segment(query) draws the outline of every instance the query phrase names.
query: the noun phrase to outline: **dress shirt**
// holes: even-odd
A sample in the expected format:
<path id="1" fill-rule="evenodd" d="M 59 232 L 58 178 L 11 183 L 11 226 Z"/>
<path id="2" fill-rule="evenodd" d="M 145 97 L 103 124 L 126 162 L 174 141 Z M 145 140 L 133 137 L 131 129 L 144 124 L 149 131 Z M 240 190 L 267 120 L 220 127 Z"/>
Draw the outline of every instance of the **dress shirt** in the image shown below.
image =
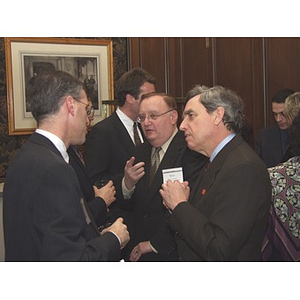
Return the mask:
<path id="1" fill-rule="evenodd" d="M 116 113 L 125 127 L 127 131 L 133 142 L 134 142 L 134 136 L 133 127 L 134 121 L 128 117 L 125 113 L 124 114 L 118 106 Z M 142 143 L 144 142 L 143 139 L 142 135 L 138 126 L 137 127 L 138 134 Z"/>
<path id="2" fill-rule="evenodd" d="M 211 163 L 213 160 L 217 155 L 225 146 L 228 143 L 236 136 L 236 133 L 231 133 L 231 134 L 226 137 L 226 138 L 222 140 L 212 153 L 211 157 L 209 159 Z"/>
<path id="3" fill-rule="evenodd" d="M 171 137 L 161 146 L 161 150 L 159 152 L 160 162 L 161 162 L 172 140 L 178 131 L 178 130 L 176 127 Z M 124 197 L 124 199 L 130 199 L 135 189 L 135 184 L 134 186 L 131 190 L 127 189 L 127 188 L 124 182 L 124 178 L 123 176 L 122 183 L 122 189 Z M 155 147 L 152 147 L 151 157 L 155 150 Z"/>
<path id="4" fill-rule="evenodd" d="M 62 140 L 58 137 L 50 132 L 40 129 L 36 129 L 35 132 L 44 136 L 52 142 L 61 154 L 66 162 L 69 163 L 69 155 L 68 155 L 66 147 Z"/>

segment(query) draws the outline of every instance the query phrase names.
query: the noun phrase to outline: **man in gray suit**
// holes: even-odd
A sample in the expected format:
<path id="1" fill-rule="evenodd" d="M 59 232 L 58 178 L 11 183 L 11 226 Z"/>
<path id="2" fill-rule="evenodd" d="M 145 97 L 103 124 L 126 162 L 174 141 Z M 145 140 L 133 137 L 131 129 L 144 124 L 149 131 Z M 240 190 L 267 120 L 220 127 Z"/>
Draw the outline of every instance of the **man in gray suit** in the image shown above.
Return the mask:
<path id="1" fill-rule="evenodd" d="M 261 247 L 267 223 L 271 197 L 271 185 L 266 166 L 253 150 L 243 139 L 239 133 L 243 124 L 243 102 L 235 93 L 220 86 L 210 88 L 197 86 L 188 93 L 183 119 L 180 128 L 184 132 L 188 147 L 209 157 L 210 163 L 190 191 L 188 183 L 173 182 L 169 181 L 163 184 L 160 192 L 163 198 L 163 203 L 172 213 L 169 220 L 169 225 L 176 234 L 179 260 L 184 261 L 259 261 Z"/>

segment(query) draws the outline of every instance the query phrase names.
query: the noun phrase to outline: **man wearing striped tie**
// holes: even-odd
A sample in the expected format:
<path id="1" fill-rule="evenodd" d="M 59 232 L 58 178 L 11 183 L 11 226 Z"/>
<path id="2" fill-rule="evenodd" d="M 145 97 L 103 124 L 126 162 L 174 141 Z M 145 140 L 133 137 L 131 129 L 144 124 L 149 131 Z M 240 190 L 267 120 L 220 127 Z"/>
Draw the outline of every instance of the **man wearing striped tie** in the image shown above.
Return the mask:
<path id="1" fill-rule="evenodd" d="M 128 252 L 125 259 L 132 261 L 177 261 L 177 254 L 173 235 L 164 221 L 168 216 L 168 212 L 163 205 L 159 190 L 163 181 L 163 172 L 175 168 L 182 168 L 183 178 L 193 184 L 193 180 L 204 166 L 207 160 L 206 157 L 187 148 L 182 132 L 178 131 L 177 125 L 178 117 L 176 103 L 175 99 L 166 94 L 160 93 L 151 93 L 142 96 L 140 104 L 138 121 L 140 122 L 147 141 L 134 149 L 132 157 L 126 162 L 124 177 L 120 188 L 116 187 L 117 191 L 117 201 L 121 201 L 124 206 L 132 207 L 134 211 L 134 230 L 129 230 L 132 241 L 128 246 Z"/>

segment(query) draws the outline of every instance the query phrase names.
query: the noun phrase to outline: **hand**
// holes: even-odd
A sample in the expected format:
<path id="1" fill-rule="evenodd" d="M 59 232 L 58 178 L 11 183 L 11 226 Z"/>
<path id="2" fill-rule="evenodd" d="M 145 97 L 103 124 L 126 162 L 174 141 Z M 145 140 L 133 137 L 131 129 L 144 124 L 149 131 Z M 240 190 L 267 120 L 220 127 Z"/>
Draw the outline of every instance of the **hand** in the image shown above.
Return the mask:
<path id="1" fill-rule="evenodd" d="M 116 193 L 115 188 L 111 179 L 107 184 L 99 189 L 95 186 L 93 186 L 96 198 L 97 197 L 101 197 L 105 202 L 108 208 L 116 199 L 115 195 Z"/>
<path id="2" fill-rule="evenodd" d="M 150 244 L 150 241 L 144 241 L 135 246 L 132 251 L 130 255 L 130 261 L 134 262 L 138 261 L 143 254 L 148 253 L 153 251 L 153 250 Z"/>
<path id="3" fill-rule="evenodd" d="M 145 163 L 144 162 L 140 162 L 134 165 L 133 166 L 135 159 L 136 158 L 132 157 L 127 161 L 124 170 L 124 181 L 127 189 L 130 190 L 131 190 L 138 181 L 143 177 L 145 173 L 144 168 Z"/>
<path id="4" fill-rule="evenodd" d="M 130 239 L 129 233 L 127 229 L 127 227 L 123 222 L 123 218 L 118 218 L 111 226 L 101 231 L 101 235 L 105 234 L 107 232 L 112 232 L 119 237 L 120 245 L 121 249 L 123 249 L 129 241 Z"/>
<path id="5" fill-rule="evenodd" d="M 187 201 L 189 197 L 190 189 L 187 181 L 181 183 L 177 180 L 173 182 L 169 180 L 166 183 L 162 184 L 162 189 L 160 189 L 160 193 L 163 199 L 163 203 L 166 208 L 169 209 L 173 210 L 179 203 L 183 202 L 187 202 Z"/>

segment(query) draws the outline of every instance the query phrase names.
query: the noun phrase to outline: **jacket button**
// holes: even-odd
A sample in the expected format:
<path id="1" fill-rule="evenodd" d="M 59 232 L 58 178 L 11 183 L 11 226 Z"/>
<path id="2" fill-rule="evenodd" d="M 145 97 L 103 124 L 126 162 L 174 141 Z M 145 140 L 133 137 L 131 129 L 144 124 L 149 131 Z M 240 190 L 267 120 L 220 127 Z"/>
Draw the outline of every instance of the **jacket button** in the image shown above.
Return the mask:
<path id="1" fill-rule="evenodd" d="M 144 217 L 144 219 L 147 219 L 148 218 L 148 214 L 145 214 Z"/>

